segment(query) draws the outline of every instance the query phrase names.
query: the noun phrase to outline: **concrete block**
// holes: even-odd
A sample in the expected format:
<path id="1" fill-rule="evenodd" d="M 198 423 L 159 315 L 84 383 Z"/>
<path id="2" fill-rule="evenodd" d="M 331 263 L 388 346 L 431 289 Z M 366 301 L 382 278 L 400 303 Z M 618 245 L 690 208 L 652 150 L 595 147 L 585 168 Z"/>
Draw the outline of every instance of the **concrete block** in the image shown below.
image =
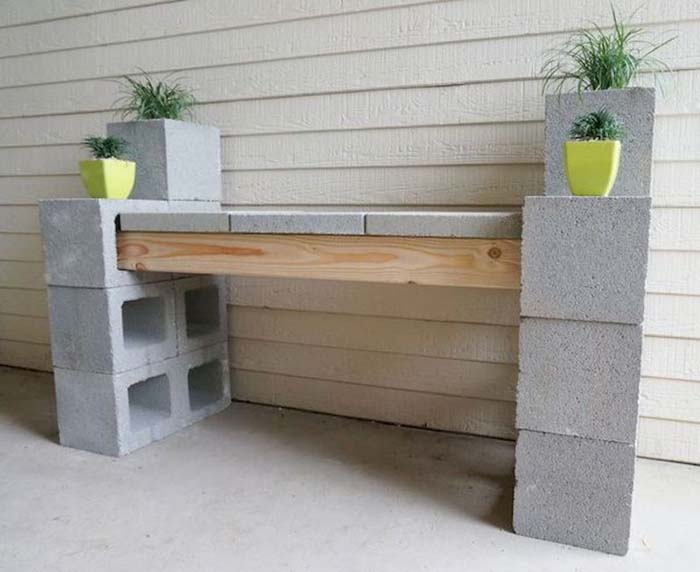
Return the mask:
<path id="1" fill-rule="evenodd" d="M 173 207 L 164 201 L 104 200 L 87 199 L 64 199 L 60 200 L 39 201 L 39 206 L 44 254 L 46 282 L 50 285 L 101 288 L 168 280 L 170 275 L 165 273 L 121 271 L 116 268 L 116 225 L 120 214 L 138 212 L 164 212 Z"/>
<path id="2" fill-rule="evenodd" d="M 339 235 L 364 235 L 364 214 L 359 212 L 319 212 L 297 211 L 242 211 L 230 213 L 230 232 L 242 233 L 312 234 Z"/>
<path id="3" fill-rule="evenodd" d="M 183 400 L 186 404 L 186 424 L 190 424 L 221 411 L 230 405 L 231 401 L 230 386 L 230 372 L 228 358 L 228 341 L 192 351 L 178 357 L 178 378 L 183 394 Z"/>
<path id="4" fill-rule="evenodd" d="M 634 444 L 636 436 L 639 385 L 641 372 L 642 327 L 635 325 L 529 318 L 523 318 L 520 328 L 520 349 L 516 428 Z"/>
<path id="5" fill-rule="evenodd" d="M 125 231 L 178 232 L 229 232 L 229 217 L 228 213 L 221 211 L 217 212 L 163 213 L 128 213 L 121 215 L 121 229 Z"/>
<path id="6" fill-rule="evenodd" d="M 175 281 L 176 316 L 178 347 L 179 354 L 206 346 L 226 341 L 228 337 L 227 318 L 226 282 L 225 277 L 205 276 L 187 278 Z"/>
<path id="7" fill-rule="evenodd" d="M 216 127 L 166 119 L 112 123 L 107 125 L 107 135 L 122 137 L 128 144 L 127 158 L 136 161 L 136 182 L 131 196 L 135 199 L 206 201 L 221 202 L 221 179 L 220 134 Z"/>
<path id="8" fill-rule="evenodd" d="M 522 278 L 521 311 L 522 316 L 640 324 L 643 320 L 645 283 L 647 271 L 650 213 L 650 199 L 631 197 L 603 198 L 553 197 L 527 197 L 523 211 Z"/>
<path id="9" fill-rule="evenodd" d="M 120 373 L 105 374 L 56 368 L 54 373 L 56 390 L 59 438 L 62 445 L 112 456 L 120 456 L 168 436 L 176 431 L 224 409 L 230 404 L 230 392 L 227 347 L 224 343 Z"/>
<path id="10" fill-rule="evenodd" d="M 366 234 L 371 235 L 398 236 L 482 238 L 521 238 L 521 216 L 519 212 L 482 212 L 379 212 L 366 214 Z"/>
<path id="11" fill-rule="evenodd" d="M 624 125 L 626 135 L 623 141 L 619 172 L 610 196 L 649 196 L 650 192 L 655 103 L 655 90 L 650 88 L 630 88 L 619 90 L 610 90 L 546 96 L 545 109 L 545 195 L 570 195 L 564 171 L 562 144 L 569 139 L 568 133 L 576 117 L 604 108 L 617 116 Z"/>
<path id="12" fill-rule="evenodd" d="M 48 291 L 52 354 L 54 366 L 67 369 L 109 373 L 120 372 L 177 355 L 177 345 L 175 318 L 175 291 L 172 282 L 165 282 L 103 289 L 85 288 L 49 287 Z"/>
<path id="13" fill-rule="evenodd" d="M 516 447 L 516 481 L 513 517 L 514 530 L 518 534 L 623 556 L 627 552 L 629 539 L 635 456 L 634 445 L 520 430 Z"/>

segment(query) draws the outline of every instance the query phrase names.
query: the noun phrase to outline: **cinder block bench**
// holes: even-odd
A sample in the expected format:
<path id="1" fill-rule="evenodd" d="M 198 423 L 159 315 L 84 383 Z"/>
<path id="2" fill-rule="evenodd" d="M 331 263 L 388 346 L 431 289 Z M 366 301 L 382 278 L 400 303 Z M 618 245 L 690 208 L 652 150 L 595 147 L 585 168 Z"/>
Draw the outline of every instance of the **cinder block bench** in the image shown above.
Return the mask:
<path id="1" fill-rule="evenodd" d="M 409 212 L 223 210 L 162 201 L 55 200 L 41 203 L 61 444 L 111 455 L 123 455 L 225 408 L 230 403 L 225 288 L 220 275 L 235 274 L 507 289 L 522 289 L 514 518 L 515 532 L 613 553 L 626 552 L 630 520 L 649 219 L 649 199 L 630 197 L 592 200 L 563 197 L 529 197 L 524 208 L 524 233 L 520 212 L 507 209 Z"/>

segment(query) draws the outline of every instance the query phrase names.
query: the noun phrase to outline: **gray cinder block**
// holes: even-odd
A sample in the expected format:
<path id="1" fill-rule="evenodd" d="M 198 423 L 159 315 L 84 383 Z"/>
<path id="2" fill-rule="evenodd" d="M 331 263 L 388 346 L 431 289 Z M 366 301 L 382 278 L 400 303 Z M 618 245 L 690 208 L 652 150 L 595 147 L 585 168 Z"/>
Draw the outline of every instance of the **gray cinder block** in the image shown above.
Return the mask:
<path id="1" fill-rule="evenodd" d="M 628 551 L 634 472 L 634 445 L 520 430 L 516 447 L 516 480 L 513 523 L 515 533 L 532 537 L 623 556 Z"/>
<path id="2" fill-rule="evenodd" d="M 172 206 L 163 201 L 102 200 L 88 199 L 63 199 L 39 202 L 39 207 L 45 263 L 46 282 L 50 285 L 101 288 L 167 280 L 171 275 L 164 273 L 120 271 L 116 267 L 116 222 L 121 213 L 144 212 L 166 212 Z"/>
<path id="3" fill-rule="evenodd" d="M 108 455 L 120 456 L 167 436 L 178 430 L 226 408 L 230 403 L 229 373 L 226 344 L 218 344 L 153 364 L 115 374 L 105 374 L 56 368 L 54 373 L 57 401 L 57 409 L 60 441 L 62 445 Z"/>
<path id="4" fill-rule="evenodd" d="M 171 281 L 159 283 L 110 288 L 106 289 L 88 288 L 48 287 L 48 291 L 52 354 L 54 366 L 67 369 L 109 373 L 119 372 L 162 360 L 177 354 L 177 344 L 175 322 L 175 290 Z"/>
<path id="5" fill-rule="evenodd" d="M 644 295 L 648 255 L 650 212 L 650 199 L 639 197 L 591 198 L 567 197 L 526 197 L 523 213 L 522 275 L 521 312 L 523 316 L 639 324 L 643 321 Z"/>
<path id="6" fill-rule="evenodd" d="M 120 216 L 121 229 L 125 231 L 178 232 L 229 232 L 229 217 L 228 213 L 221 211 L 220 212 L 176 213 L 126 213 Z"/>
<path id="7" fill-rule="evenodd" d="M 523 318 L 520 328 L 520 352 L 516 428 L 634 444 L 636 435 L 642 344 L 642 327 L 635 325 L 528 318 Z"/>
<path id="8" fill-rule="evenodd" d="M 630 88 L 619 90 L 591 91 L 587 92 L 547 96 L 545 107 L 545 195 L 570 195 L 564 171 L 562 144 L 569 139 L 568 134 L 575 117 L 604 108 L 616 115 L 624 124 L 626 135 L 622 143 L 621 161 L 616 181 L 610 196 L 650 196 L 650 190 L 655 103 L 655 92 L 653 88 Z"/>
<path id="9" fill-rule="evenodd" d="M 359 212 L 319 212 L 297 211 L 266 211 L 262 212 L 250 211 L 230 212 L 230 232 L 241 233 L 313 234 L 340 235 L 364 235 L 364 214 Z"/>
<path id="10" fill-rule="evenodd" d="M 182 279 L 174 282 L 176 297 L 176 316 L 178 347 L 180 353 L 191 351 L 195 349 L 226 341 L 228 336 L 227 318 L 226 281 L 224 277 L 202 276 Z"/>
<path id="11" fill-rule="evenodd" d="M 206 201 L 221 202 L 221 179 L 220 134 L 216 127 L 166 119 L 112 123 L 107 125 L 107 135 L 122 137 L 128 144 L 126 157 L 136 162 L 136 181 L 131 197 L 135 199 Z"/>
<path id="12" fill-rule="evenodd" d="M 521 238 L 521 216 L 519 212 L 478 212 L 458 212 L 446 213 L 428 212 L 414 213 L 396 212 L 366 213 L 366 231 L 367 235 L 454 237 L 473 238 Z"/>

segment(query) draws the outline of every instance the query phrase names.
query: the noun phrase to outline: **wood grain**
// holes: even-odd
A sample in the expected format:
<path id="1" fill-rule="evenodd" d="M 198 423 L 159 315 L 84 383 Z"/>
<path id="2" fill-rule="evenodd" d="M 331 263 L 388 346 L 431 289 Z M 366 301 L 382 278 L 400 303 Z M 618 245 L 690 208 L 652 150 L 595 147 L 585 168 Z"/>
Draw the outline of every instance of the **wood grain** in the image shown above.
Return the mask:
<path id="1" fill-rule="evenodd" d="M 520 240 L 460 239 L 399 237 L 286 235 L 253 235 L 218 233 L 172 233 L 122 232 L 117 237 L 118 267 L 127 270 L 144 270 L 206 274 L 222 274 L 363 281 L 372 282 L 512 289 L 519 289 L 520 275 Z"/>

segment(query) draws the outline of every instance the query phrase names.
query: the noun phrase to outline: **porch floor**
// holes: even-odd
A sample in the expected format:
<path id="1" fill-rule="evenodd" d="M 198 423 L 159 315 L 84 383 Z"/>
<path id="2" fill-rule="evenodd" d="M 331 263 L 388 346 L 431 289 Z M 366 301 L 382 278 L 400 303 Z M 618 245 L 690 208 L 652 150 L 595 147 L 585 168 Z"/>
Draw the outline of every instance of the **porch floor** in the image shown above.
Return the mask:
<path id="1" fill-rule="evenodd" d="M 51 375 L 0 367 L 0 571 L 142 570 L 161 571 L 304 571 L 343 572 L 489 570 L 546 571 L 697 570 L 700 562 L 700 467 L 638 459 L 630 554 L 624 559 L 517 536 L 511 533 L 514 445 L 506 441 L 409 429 L 309 413 L 239 403 L 220 414 L 119 460 L 58 446 Z"/>

